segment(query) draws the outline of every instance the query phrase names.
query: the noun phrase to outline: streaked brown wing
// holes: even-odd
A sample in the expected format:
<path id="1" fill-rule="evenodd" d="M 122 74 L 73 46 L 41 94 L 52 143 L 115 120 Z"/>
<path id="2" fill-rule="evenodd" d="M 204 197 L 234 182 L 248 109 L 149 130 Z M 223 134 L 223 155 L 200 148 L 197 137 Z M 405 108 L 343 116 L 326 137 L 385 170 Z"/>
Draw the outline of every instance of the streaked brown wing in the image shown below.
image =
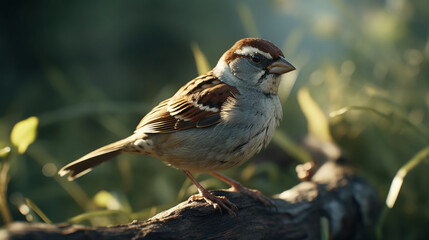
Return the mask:
<path id="1" fill-rule="evenodd" d="M 219 80 L 210 72 L 207 74 L 196 78 L 188 83 L 180 89 L 173 97 L 162 102 L 148 113 L 141 121 L 137 127 L 136 131 L 141 131 L 147 133 L 166 133 L 173 132 L 196 127 L 210 127 L 220 122 L 220 112 L 224 103 L 230 98 L 235 99 L 239 93 L 237 89 L 224 83 Z"/>

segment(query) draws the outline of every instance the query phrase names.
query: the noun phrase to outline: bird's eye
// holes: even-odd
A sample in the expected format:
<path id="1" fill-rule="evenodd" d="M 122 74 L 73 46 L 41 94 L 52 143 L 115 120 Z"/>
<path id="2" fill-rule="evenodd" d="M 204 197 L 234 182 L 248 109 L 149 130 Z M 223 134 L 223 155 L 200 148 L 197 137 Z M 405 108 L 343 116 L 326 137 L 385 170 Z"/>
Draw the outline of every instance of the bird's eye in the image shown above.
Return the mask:
<path id="1" fill-rule="evenodd" d="M 261 60 L 261 56 L 254 54 L 256 55 L 252 55 L 251 58 L 251 60 L 256 63 L 259 63 Z"/>

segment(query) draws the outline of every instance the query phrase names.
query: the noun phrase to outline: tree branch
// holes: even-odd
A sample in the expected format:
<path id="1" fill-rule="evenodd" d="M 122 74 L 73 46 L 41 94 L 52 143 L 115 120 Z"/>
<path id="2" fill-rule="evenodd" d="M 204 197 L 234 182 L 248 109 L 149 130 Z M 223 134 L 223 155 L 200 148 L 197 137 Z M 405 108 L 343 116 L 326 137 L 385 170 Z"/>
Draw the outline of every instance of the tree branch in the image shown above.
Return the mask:
<path id="1" fill-rule="evenodd" d="M 331 236 L 335 239 L 351 239 L 360 237 L 375 220 L 378 215 L 380 204 L 375 191 L 370 185 L 360 178 L 355 176 L 349 168 L 332 161 L 328 161 L 322 165 L 312 177 L 310 181 L 305 181 L 273 198 L 277 208 L 264 206 L 250 198 L 235 192 L 225 191 L 215 191 L 215 195 L 224 195 L 239 208 L 238 216 L 234 217 L 214 209 L 203 202 L 190 202 L 186 201 L 143 222 L 135 221 L 129 224 L 103 227 L 91 227 L 79 225 L 61 224 L 46 224 L 14 223 L 8 226 L 0 236 L 7 236 L 7 239 L 41 239 L 45 240 L 54 239 L 320 239 L 321 229 L 321 218 L 325 217 L 329 222 Z"/>

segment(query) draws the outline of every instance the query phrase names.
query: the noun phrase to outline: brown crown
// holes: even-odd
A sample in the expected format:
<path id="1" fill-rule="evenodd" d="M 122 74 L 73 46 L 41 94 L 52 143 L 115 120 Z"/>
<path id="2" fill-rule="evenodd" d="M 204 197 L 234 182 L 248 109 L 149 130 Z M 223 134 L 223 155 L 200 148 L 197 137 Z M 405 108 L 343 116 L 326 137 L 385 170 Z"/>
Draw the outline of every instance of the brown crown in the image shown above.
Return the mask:
<path id="1" fill-rule="evenodd" d="M 240 49 L 245 46 L 250 46 L 258 49 L 264 52 L 268 53 L 272 56 L 274 61 L 275 60 L 279 58 L 279 56 L 285 57 L 284 56 L 284 55 L 280 49 L 275 45 L 269 41 L 259 38 L 245 38 L 238 41 L 224 54 L 225 58 L 224 58 L 227 63 L 231 62 L 239 56 L 233 52 L 237 51 L 236 50 Z"/>

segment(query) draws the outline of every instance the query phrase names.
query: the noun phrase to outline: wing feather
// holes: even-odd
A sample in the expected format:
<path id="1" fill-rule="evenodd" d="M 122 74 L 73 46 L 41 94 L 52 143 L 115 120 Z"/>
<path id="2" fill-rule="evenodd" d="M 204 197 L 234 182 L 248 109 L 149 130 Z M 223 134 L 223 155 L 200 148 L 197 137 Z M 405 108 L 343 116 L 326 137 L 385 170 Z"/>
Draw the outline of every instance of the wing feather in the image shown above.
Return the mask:
<path id="1" fill-rule="evenodd" d="M 145 116 L 137 126 L 136 131 L 147 133 L 168 133 L 197 127 L 199 128 L 212 126 L 220 122 L 221 118 L 220 113 L 224 104 L 231 98 L 235 99 L 239 94 L 237 89 L 224 83 L 219 80 L 210 72 L 207 74 L 196 78 L 185 85 L 172 97 L 160 103 Z"/>

